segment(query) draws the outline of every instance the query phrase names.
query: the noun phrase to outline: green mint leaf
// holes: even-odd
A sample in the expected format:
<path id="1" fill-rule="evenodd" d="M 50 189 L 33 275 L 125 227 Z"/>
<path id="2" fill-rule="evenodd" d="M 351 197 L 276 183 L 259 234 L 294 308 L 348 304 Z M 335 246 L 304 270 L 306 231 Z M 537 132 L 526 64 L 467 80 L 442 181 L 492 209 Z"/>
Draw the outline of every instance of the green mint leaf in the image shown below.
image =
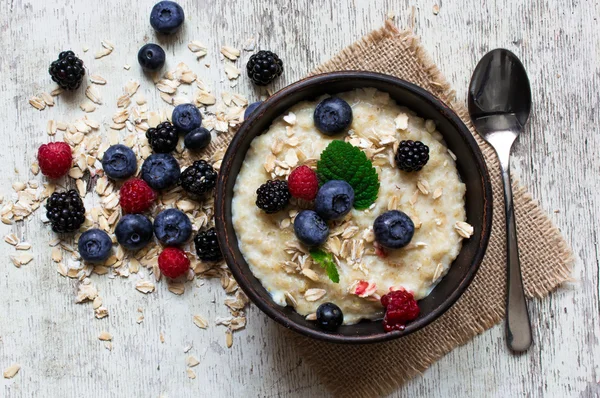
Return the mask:
<path id="1" fill-rule="evenodd" d="M 320 159 L 317 164 L 317 172 L 322 183 L 332 180 L 343 180 L 349 183 L 353 187 L 355 195 L 354 207 L 357 209 L 366 209 L 376 201 L 379 189 L 379 182 L 377 173 L 371 162 L 363 151 L 349 143 L 339 140 L 333 140 L 321 154 Z"/>
<path id="2" fill-rule="evenodd" d="M 339 283 L 339 274 L 335 263 L 333 257 L 332 253 L 327 253 L 320 249 L 310 250 L 310 254 L 313 260 L 319 264 L 323 268 L 324 268 L 330 280 L 335 283 Z"/>

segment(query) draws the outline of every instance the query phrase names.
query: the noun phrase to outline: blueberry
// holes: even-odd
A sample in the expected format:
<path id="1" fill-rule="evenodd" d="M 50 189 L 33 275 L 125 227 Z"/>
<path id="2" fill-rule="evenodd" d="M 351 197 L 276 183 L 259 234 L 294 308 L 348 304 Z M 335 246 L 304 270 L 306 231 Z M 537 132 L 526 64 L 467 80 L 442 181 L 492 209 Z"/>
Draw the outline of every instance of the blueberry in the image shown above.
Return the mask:
<path id="1" fill-rule="evenodd" d="M 140 48 L 138 55 L 138 61 L 142 68 L 147 71 L 158 71 L 164 66 L 165 62 L 165 53 L 163 49 L 157 44 L 149 43 Z"/>
<path id="2" fill-rule="evenodd" d="M 172 1 L 161 1 L 153 7 L 150 16 L 150 23 L 154 30 L 160 33 L 167 34 L 175 33 L 180 27 L 183 24 L 185 16 L 182 7 L 178 4 Z"/>
<path id="3" fill-rule="evenodd" d="M 396 249 L 406 246 L 412 239 L 414 232 L 414 224 L 407 214 L 403 212 L 395 210 L 391 210 L 382 214 L 375 219 L 373 227 L 374 227 L 375 240 L 381 245 L 387 248 Z"/>
<path id="4" fill-rule="evenodd" d="M 105 152 L 102 161 L 104 171 L 107 176 L 114 179 L 125 179 L 134 175 L 137 170 L 137 159 L 134 152 L 128 147 L 121 144 L 110 146 Z"/>
<path id="5" fill-rule="evenodd" d="M 184 142 L 185 147 L 191 150 L 199 150 L 203 149 L 208 146 L 211 140 L 211 134 L 206 128 L 200 127 L 191 131 L 185 135 Z"/>
<path id="6" fill-rule="evenodd" d="M 162 190 L 170 187 L 176 184 L 179 178 L 181 172 L 180 167 L 176 159 L 171 154 L 152 154 L 144 161 L 141 172 L 142 179 L 152 188 L 156 190 Z"/>
<path id="7" fill-rule="evenodd" d="M 167 209 L 158 214 L 154 221 L 154 232 L 159 241 L 168 246 L 176 246 L 185 243 L 191 235 L 192 231 L 192 225 L 187 215 L 181 211 L 176 209 Z"/>
<path id="8" fill-rule="evenodd" d="M 343 321 L 343 314 L 340 308 L 336 305 L 332 303 L 327 302 L 322 304 L 318 307 L 316 312 L 317 320 L 318 324 L 320 328 L 326 331 L 334 331 L 338 329 L 338 327 L 342 325 Z"/>
<path id="9" fill-rule="evenodd" d="M 329 234 L 329 228 L 323 219 L 315 212 L 311 210 L 302 210 L 296 217 L 294 221 L 294 231 L 298 239 L 307 246 L 318 246 L 322 244 L 326 241 Z"/>
<path id="10" fill-rule="evenodd" d="M 347 182 L 340 180 L 332 180 L 325 183 L 319 190 L 315 199 L 315 210 L 324 220 L 335 220 L 343 218 L 352 208 L 354 201 L 354 190 Z"/>
<path id="11" fill-rule="evenodd" d="M 318 104 L 314 112 L 314 123 L 320 132 L 326 135 L 331 136 L 342 132 L 349 128 L 353 120 L 352 109 L 348 103 L 342 99 L 337 97 L 331 97 L 326 99 L 325 99 Z"/>
<path id="12" fill-rule="evenodd" d="M 81 258 L 87 262 L 98 263 L 104 262 L 111 254 L 112 248 L 112 241 L 109 235 L 101 229 L 91 229 L 84 232 L 80 237 L 78 243 L 78 248 Z"/>
<path id="13" fill-rule="evenodd" d="M 251 104 L 247 107 L 244 113 L 244 120 L 248 119 L 251 114 L 262 104 L 262 101 L 258 101 Z"/>
<path id="14" fill-rule="evenodd" d="M 196 106 L 188 103 L 189 104 L 181 104 L 175 107 L 172 114 L 172 123 L 180 132 L 187 133 L 201 126 L 202 118 L 200 112 Z"/>
<path id="15" fill-rule="evenodd" d="M 120 245 L 129 250 L 138 250 L 146 246 L 151 241 L 153 234 L 153 226 L 151 221 L 145 216 L 138 214 L 128 214 L 123 216 L 116 226 L 115 231 L 116 238 Z"/>

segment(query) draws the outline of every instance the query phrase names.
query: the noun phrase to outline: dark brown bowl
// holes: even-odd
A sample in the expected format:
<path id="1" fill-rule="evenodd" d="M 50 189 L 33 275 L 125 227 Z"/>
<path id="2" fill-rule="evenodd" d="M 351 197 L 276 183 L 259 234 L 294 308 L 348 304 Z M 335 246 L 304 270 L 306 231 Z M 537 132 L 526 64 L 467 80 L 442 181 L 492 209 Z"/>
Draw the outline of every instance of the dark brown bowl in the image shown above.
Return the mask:
<path id="1" fill-rule="evenodd" d="M 263 103 L 243 124 L 233 139 L 223 159 L 216 187 L 216 226 L 219 242 L 225 259 L 237 282 L 252 301 L 269 316 L 284 326 L 309 337 L 336 343 L 369 343 L 386 341 L 410 334 L 426 326 L 440 316 L 454 304 L 471 282 L 481 263 L 488 243 L 492 220 L 492 191 L 487 169 L 480 150 L 468 129 L 455 113 L 432 94 L 412 84 L 388 75 L 366 72 L 335 72 L 307 78 L 280 90 Z M 457 156 L 457 165 L 459 173 L 466 186 L 466 208 L 467 220 L 474 228 L 474 235 L 463 243 L 462 249 L 447 274 L 427 297 L 418 302 L 422 314 L 402 331 L 386 333 L 379 321 L 364 321 L 354 325 L 340 327 L 336 333 L 330 333 L 320 330 L 315 322 L 307 321 L 291 307 L 282 307 L 274 303 L 269 294 L 253 274 L 239 249 L 231 217 L 231 207 L 234 184 L 251 142 L 257 136 L 266 131 L 273 121 L 293 105 L 303 100 L 314 99 L 324 94 L 333 94 L 363 87 L 372 87 L 388 93 L 397 103 L 413 110 L 421 117 L 434 120 L 447 145 Z"/>

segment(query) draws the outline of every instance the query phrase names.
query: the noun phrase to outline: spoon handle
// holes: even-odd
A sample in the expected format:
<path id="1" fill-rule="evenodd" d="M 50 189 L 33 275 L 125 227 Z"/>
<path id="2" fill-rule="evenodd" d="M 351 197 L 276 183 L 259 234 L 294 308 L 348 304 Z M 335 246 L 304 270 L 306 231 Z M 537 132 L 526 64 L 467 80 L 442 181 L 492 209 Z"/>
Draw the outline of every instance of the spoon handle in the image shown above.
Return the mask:
<path id="1" fill-rule="evenodd" d="M 524 352 L 532 345 L 532 334 L 530 320 L 525 297 L 522 279 L 518 250 L 516 225 L 513 204 L 513 197 L 511 185 L 510 168 L 509 162 L 502 165 L 502 174 L 504 189 L 506 221 L 507 249 L 507 274 L 506 331 L 507 343 L 510 349 L 516 352 Z"/>

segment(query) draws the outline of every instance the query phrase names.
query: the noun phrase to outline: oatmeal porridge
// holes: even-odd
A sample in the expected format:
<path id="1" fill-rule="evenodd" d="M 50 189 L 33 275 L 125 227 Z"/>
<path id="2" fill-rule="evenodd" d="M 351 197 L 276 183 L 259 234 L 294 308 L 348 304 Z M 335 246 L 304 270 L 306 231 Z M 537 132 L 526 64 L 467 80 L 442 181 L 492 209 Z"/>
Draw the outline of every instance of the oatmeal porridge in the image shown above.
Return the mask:
<path id="1" fill-rule="evenodd" d="M 298 313 L 315 320 L 318 307 L 324 303 L 333 303 L 342 310 L 344 324 L 354 324 L 363 319 L 381 319 L 385 313 L 380 298 L 391 291 L 401 289 L 412 293 L 416 301 L 426 297 L 445 274 L 460 251 L 462 239 L 472 235 L 472 227 L 465 222 L 465 185 L 461 182 L 452 153 L 446 147 L 433 121 L 423 119 L 410 110 L 397 104 L 388 94 L 374 89 L 359 89 L 336 95 L 351 107 L 351 124 L 342 134 L 326 135 L 315 126 L 315 109 L 325 97 L 296 104 L 274 122 L 266 132 L 253 140 L 236 181 L 232 206 L 232 217 L 240 249 L 252 271 L 278 305 L 292 305 Z M 340 280 L 336 283 L 310 252 L 315 248 L 306 245 L 297 237 L 296 218 L 300 211 L 316 207 L 311 202 L 293 197 L 284 209 L 270 214 L 257 206 L 257 191 L 266 180 L 286 180 L 293 170 L 303 165 L 315 170 L 323 152 L 335 140 L 345 141 L 363 152 L 376 171 L 379 184 L 376 200 L 364 209 L 352 208 L 342 218 L 327 221 L 328 235 L 318 248 L 320 253 L 329 255 Z M 397 209 L 410 218 L 414 234 L 402 248 L 391 248 L 378 244 L 373 225 L 378 216 Z M 402 141 L 421 142 L 429 151 L 425 166 L 417 171 L 407 172 L 400 170 L 395 156 Z"/>

